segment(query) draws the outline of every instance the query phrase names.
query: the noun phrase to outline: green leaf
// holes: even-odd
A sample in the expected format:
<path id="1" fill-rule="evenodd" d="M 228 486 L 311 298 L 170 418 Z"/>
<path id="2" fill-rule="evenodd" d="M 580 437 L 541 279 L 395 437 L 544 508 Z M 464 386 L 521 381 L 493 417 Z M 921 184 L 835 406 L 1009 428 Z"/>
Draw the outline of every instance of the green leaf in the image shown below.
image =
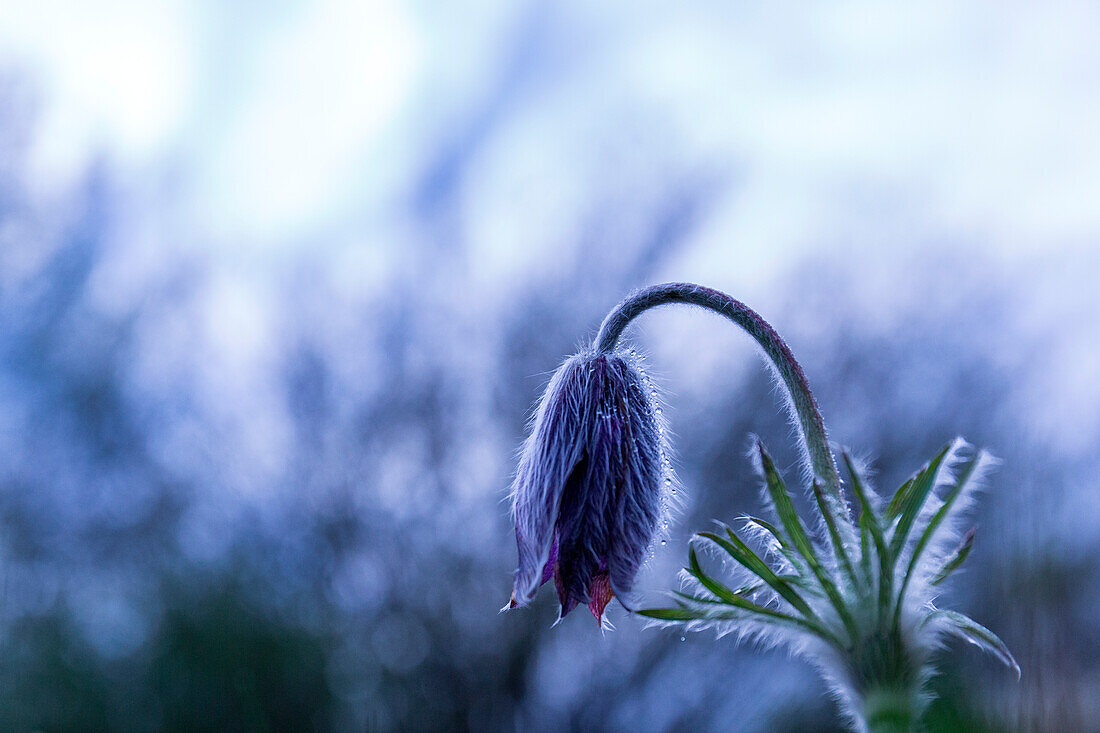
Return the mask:
<path id="1" fill-rule="evenodd" d="M 798 553 L 813 567 L 815 562 L 819 563 L 816 552 L 796 511 L 792 499 L 776 469 L 772 460 L 762 444 L 758 442 L 757 447 L 760 455 L 765 476 L 767 490 L 780 521 Z"/>
<path id="2" fill-rule="evenodd" d="M 700 564 L 694 547 L 689 546 L 689 563 L 688 572 L 694 577 L 710 592 L 717 598 L 726 603 L 733 604 L 737 595 L 736 593 L 720 582 L 709 577 L 702 569 Z"/>
<path id="3" fill-rule="evenodd" d="M 859 589 L 860 585 L 846 550 L 840 537 L 835 520 L 828 508 L 820 485 L 815 478 L 812 485 L 815 498 L 826 524 L 829 535 L 834 549 L 834 553 L 841 567 L 846 573 L 854 589 Z"/>
<path id="4" fill-rule="evenodd" d="M 1007 666 L 1014 670 L 1018 678 L 1021 676 L 1021 669 L 1004 642 L 994 633 L 964 614 L 947 610 L 940 610 L 935 612 L 930 616 L 946 618 L 950 623 L 945 626 L 947 631 L 975 645 L 994 656 Z"/>
<path id="5" fill-rule="evenodd" d="M 910 571 L 914 568 L 920 555 L 929 543 L 948 514 L 952 505 L 972 478 L 986 455 L 983 451 L 979 451 L 976 457 L 966 468 L 944 498 L 943 504 L 932 517 L 914 548 L 913 556 L 910 562 Z"/>
<path id="6" fill-rule="evenodd" d="M 898 521 L 890 540 L 890 547 L 892 555 L 896 558 L 899 554 L 918 515 L 934 485 L 939 468 L 952 446 L 948 445 L 941 449 L 928 465 L 914 477 L 911 487 L 906 493 Z"/>
<path id="7" fill-rule="evenodd" d="M 898 604 L 895 617 L 899 617 L 906 590 L 917 566 L 920 557 L 948 514 L 953 504 L 967 484 L 972 478 L 977 468 L 983 461 L 984 452 L 979 451 L 978 455 L 966 468 L 944 498 L 943 504 L 935 513 L 919 539 L 915 547 L 899 592 Z"/>
<path id="8" fill-rule="evenodd" d="M 789 583 L 783 580 L 754 552 L 735 534 L 727 528 L 730 540 L 709 532 L 701 532 L 698 536 L 708 539 L 723 548 L 728 554 L 758 577 L 807 618 L 816 618 L 814 612 Z"/>
<path id="9" fill-rule="evenodd" d="M 975 529 L 971 528 L 964 535 L 962 540 L 959 545 L 947 559 L 944 564 L 931 581 L 931 585 L 937 585 L 943 581 L 965 561 L 971 551 L 975 534 Z"/>
<path id="10" fill-rule="evenodd" d="M 700 599 L 691 599 L 711 606 L 707 608 L 689 608 L 684 605 L 674 608 L 639 609 L 636 613 L 643 616 L 665 621 L 741 621 L 750 619 L 763 623 L 790 627 L 810 633 L 839 648 L 841 644 L 835 635 L 819 624 L 760 605 L 741 597 L 734 597 L 730 603 Z M 721 609 L 717 606 L 725 606 L 725 610 Z"/>
<path id="11" fill-rule="evenodd" d="M 867 522 L 867 512 L 861 511 L 859 519 L 860 539 L 861 554 L 860 561 L 861 571 L 864 577 L 866 586 L 869 592 L 872 587 L 873 577 L 871 563 L 871 534 Z"/>
<path id="12" fill-rule="evenodd" d="M 762 519 L 750 516 L 746 518 L 748 522 L 754 523 L 769 533 L 778 543 L 780 551 L 791 564 L 797 572 L 802 573 L 808 572 L 804 562 L 796 552 L 787 539 L 777 527 Z"/>
<path id="13" fill-rule="evenodd" d="M 875 549 L 879 559 L 879 616 L 884 619 L 892 597 L 893 575 L 893 558 L 885 542 L 882 524 L 870 502 L 863 482 L 847 451 L 842 451 L 842 457 L 851 478 L 853 487 L 861 506 L 860 527 L 865 527 L 871 535 Z"/>
<path id="14" fill-rule="evenodd" d="M 684 600 L 696 603 L 712 604 L 717 605 L 729 605 L 725 601 L 715 598 L 708 598 L 685 593 L 678 591 L 672 591 L 672 594 L 677 597 L 678 600 Z M 758 590 L 763 585 L 757 587 Z"/>
<path id="15" fill-rule="evenodd" d="M 640 609 L 635 612 L 638 614 L 647 617 L 667 621 L 681 621 L 704 620 L 710 618 L 705 612 L 684 608 L 653 608 L 651 609 Z"/>
<path id="16" fill-rule="evenodd" d="M 761 589 L 762 585 L 745 586 L 736 592 L 706 574 L 701 567 L 694 547 L 689 547 L 689 567 L 685 569 L 710 592 L 714 594 L 717 600 L 695 597 L 675 591 L 672 593 L 684 599 L 716 606 L 722 604 L 761 617 L 757 620 L 794 626 L 802 630 L 809 631 L 831 644 L 841 649 L 841 643 L 837 637 L 815 620 L 805 620 L 760 605 L 751 601 L 743 596 Z M 712 611 L 703 616 L 693 616 L 689 618 L 666 618 L 662 620 L 735 620 L 744 618 L 744 614 L 731 613 L 723 615 L 716 611 Z M 674 611 L 682 613 L 690 612 L 698 614 L 703 612 L 699 609 L 689 609 L 682 607 L 678 609 L 649 609 L 667 615 Z M 658 618 L 651 613 L 639 611 L 643 615 Z"/>
<path id="17" fill-rule="evenodd" d="M 877 528 L 878 534 L 884 534 L 885 525 L 879 513 L 872 505 L 870 501 L 868 491 L 849 453 L 842 449 L 841 455 L 852 482 L 852 486 L 863 511 L 867 516 L 868 530 L 874 533 Z M 905 488 L 904 486 L 899 491 Z"/>
<path id="18" fill-rule="evenodd" d="M 839 593 L 835 585 L 826 572 L 795 509 L 790 495 L 772 460 L 762 444 L 758 440 L 757 447 L 760 455 L 768 492 L 782 524 L 798 552 L 804 558 L 834 607 L 853 640 L 858 637 L 858 631 L 853 617 Z"/>
<path id="19" fill-rule="evenodd" d="M 759 622 L 796 627 L 802 630 L 821 636 L 821 630 L 810 626 L 803 620 L 745 601 L 745 606 L 723 610 L 679 608 L 663 608 L 639 609 L 636 613 L 642 616 L 659 620 L 676 622 L 703 621 L 743 621 L 750 617 Z"/>
<path id="20" fill-rule="evenodd" d="M 901 510 L 902 505 L 906 500 L 913 485 L 915 477 L 911 477 L 897 490 L 891 499 L 884 513 L 885 522 L 889 523 L 896 519 Z"/>
<path id="21" fill-rule="evenodd" d="M 728 602 L 732 596 L 748 597 L 764 588 L 764 583 L 747 584 L 735 590 L 730 589 L 720 582 L 707 575 L 702 569 L 694 548 L 689 546 L 689 567 L 684 569 L 703 585 L 705 589 L 714 595 L 715 599 L 708 599 L 673 591 L 675 595 L 692 600 L 704 602 Z M 783 574 L 777 576 L 782 580 L 795 584 L 801 584 L 801 579 L 796 576 Z"/>

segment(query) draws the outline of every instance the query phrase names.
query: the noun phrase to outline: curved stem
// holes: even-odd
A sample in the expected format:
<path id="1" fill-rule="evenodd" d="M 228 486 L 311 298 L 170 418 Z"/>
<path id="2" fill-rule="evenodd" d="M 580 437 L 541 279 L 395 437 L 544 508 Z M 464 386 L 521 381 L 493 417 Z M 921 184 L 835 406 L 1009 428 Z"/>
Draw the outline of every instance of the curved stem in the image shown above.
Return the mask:
<path id="1" fill-rule="evenodd" d="M 703 307 L 719 313 L 735 323 L 756 340 L 777 370 L 787 390 L 799 426 L 804 447 L 814 474 L 823 481 L 826 491 L 844 517 L 849 515 L 840 491 L 840 481 L 821 415 L 802 369 L 781 337 L 761 316 L 743 303 L 719 291 L 690 283 L 666 283 L 641 289 L 630 295 L 612 310 L 603 321 L 596 339 L 596 350 L 600 353 L 610 352 L 626 327 L 633 319 L 650 308 L 671 303 L 684 303 Z"/>

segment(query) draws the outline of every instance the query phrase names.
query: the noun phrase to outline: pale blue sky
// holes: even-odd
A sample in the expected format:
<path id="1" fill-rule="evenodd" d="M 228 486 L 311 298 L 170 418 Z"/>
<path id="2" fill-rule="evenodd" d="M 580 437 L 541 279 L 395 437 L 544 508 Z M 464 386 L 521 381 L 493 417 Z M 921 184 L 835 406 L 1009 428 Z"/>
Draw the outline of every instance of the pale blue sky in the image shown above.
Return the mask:
<path id="1" fill-rule="evenodd" d="M 1100 10 L 1088 3 L 932 2 L 917 6 L 859 2 L 769 5 L 768 10 L 728 9 L 725 3 L 589 3 L 521 4 L 492 1 L 446 4 L 392 0 L 258 3 L 45 0 L 11 5 L 0 17 L 0 60 L 28 72 L 39 86 L 43 117 L 34 160 L 45 192 L 61 187 L 102 149 L 136 180 L 171 172 L 181 210 L 195 222 L 202 240 L 267 248 L 386 209 L 414 177 L 424 149 L 495 89 L 522 55 L 512 45 L 528 26 L 541 26 L 534 69 L 518 73 L 513 99 L 480 149 L 468 198 L 471 237 L 491 255 L 551 248 L 580 200 L 591 195 L 593 157 L 608 152 L 629 168 L 696 160 L 738 172 L 737 197 L 702 230 L 696 254 L 712 267 L 717 241 L 758 242 L 770 255 L 803 250 L 822 230 L 852 240 L 873 216 L 910 217 L 965 232 L 995 249 L 1034 251 L 1092 240 L 1100 229 L 1100 48 L 1094 41 Z M 528 236 L 530 221 L 544 226 L 545 242 Z M 498 205 L 505 192 L 519 193 L 507 208 Z"/>
<path id="2" fill-rule="evenodd" d="M 667 269 L 667 277 L 711 282 L 768 309 L 773 278 L 805 255 L 848 259 L 869 273 L 903 266 L 931 245 L 981 249 L 1012 269 L 1034 269 L 1030 306 L 1045 317 L 1094 329 L 1099 306 L 1086 283 L 1096 275 L 1100 187 L 1100 5 L 1085 3 L 984 2 L 769 4 L 765 10 L 724 3 L 512 3 L 502 0 L 438 3 L 393 0 L 254 3 L 43 0 L 9 5 L 0 15 L 0 63 L 25 78 L 41 105 L 32 158 L 32 182 L 45 205 L 79 182 L 88 162 L 105 156 L 134 203 L 123 231 L 135 250 L 199 249 L 233 265 L 211 281 L 210 312 L 238 314 L 221 327 L 263 334 L 267 299 L 279 288 L 257 270 L 315 251 L 332 287 L 357 294 L 409 263 L 405 253 L 434 244 L 415 203 L 433 184 L 430 166 L 461 166 L 444 235 L 462 242 L 471 264 L 460 276 L 482 295 L 468 307 L 488 307 L 534 273 L 553 274 L 562 252 L 584 247 L 593 209 L 612 205 L 626 212 L 611 235 L 630 238 L 647 210 L 661 206 L 680 179 L 716 180 L 716 198 Z M 1085 358 L 1060 359 L 1035 403 L 1047 405 L 1053 431 L 1062 416 L 1094 405 L 1096 344 L 1084 341 Z M 141 253 L 126 260 L 105 298 L 123 298 L 143 268 Z M 868 297 L 883 311 L 905 290 L 867 280 Z M 224 347 L 262 354 L 262 347 L 231 333 Z"/>

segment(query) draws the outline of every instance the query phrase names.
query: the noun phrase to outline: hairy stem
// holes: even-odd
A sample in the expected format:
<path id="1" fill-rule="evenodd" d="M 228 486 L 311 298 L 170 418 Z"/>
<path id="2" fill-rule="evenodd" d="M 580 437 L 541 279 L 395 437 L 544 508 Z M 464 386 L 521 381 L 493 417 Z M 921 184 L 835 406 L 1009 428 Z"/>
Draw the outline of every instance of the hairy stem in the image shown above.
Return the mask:
<path id="1" fill-rule="evenodd" d="M 912 696 L 907 694 L 887 692 L 877 692 L 870 695 L 865 702 L 863 714 L 867 729 L 872 733 L 909 733 L 913 730 L 918 717 Z"/>
<path id="2" fill-rule="evenodd" d="M 596 350 L 601 353 L 610 352 L 626 327 L 632 320 L 650 308 L 671 303 L 686 303 L 715 311 L 732 321 L 756 340 L 775 367 L 786 388 L 797 419 L 806 452 L 814 474 L 822 480 L 826 493 L 834 503 L 837 511 L 847 516 L 847 508 L 840 491 L 840 481 L 821 415 L 802 369 L 781 337 L 761 316 L 743 303 L 719 291 L 691 283 L 664 283 L 636 291 L 616 306 L 603 321 L 596 339 Z"/>

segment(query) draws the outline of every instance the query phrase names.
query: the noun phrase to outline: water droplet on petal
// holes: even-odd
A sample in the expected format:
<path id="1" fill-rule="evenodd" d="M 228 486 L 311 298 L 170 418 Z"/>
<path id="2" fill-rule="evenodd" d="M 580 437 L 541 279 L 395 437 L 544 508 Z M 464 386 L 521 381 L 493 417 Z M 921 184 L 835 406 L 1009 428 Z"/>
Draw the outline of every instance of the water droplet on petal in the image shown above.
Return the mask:
<path id="1" fill-rule="evenodd" d="M 681 636 L 680 638 L 680 642 L 684 642 L 686 641 L 686 637 L 685 636 Z"/>
<path id="2" fill-rule="evenodd" d="M 667 540 L 663 540 L 663 538 L 660 542 L 660 543 L 662 546 L 666 546 L 667 544 Z"/>

